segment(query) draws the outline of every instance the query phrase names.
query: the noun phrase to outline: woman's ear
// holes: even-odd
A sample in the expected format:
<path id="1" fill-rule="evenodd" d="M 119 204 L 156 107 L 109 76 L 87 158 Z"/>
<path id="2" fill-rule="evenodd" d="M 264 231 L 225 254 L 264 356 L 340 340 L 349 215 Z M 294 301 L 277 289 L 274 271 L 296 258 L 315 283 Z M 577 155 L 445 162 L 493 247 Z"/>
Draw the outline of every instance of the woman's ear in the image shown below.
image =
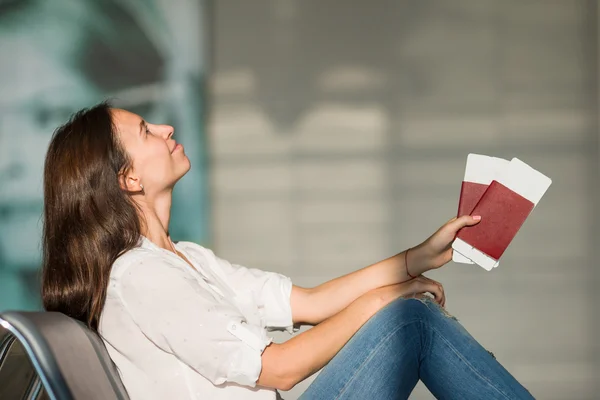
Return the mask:
<path id="1" fill-rule="evenodd" d="M 138 193 L 143 191 L 143 186 L 138 178 L 130 174 L 123 173 L 119 175 L 119 184 L 121 189 L 127 192 L 132 193 Z"/>

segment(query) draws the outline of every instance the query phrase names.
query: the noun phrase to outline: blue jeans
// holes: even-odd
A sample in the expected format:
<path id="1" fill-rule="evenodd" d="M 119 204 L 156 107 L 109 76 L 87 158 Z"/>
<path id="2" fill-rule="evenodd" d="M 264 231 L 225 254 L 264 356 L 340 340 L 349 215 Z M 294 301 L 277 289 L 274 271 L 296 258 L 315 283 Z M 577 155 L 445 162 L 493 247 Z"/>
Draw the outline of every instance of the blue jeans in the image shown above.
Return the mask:
<path id="1" fill-rule="evenodd" d="M 314 400 L 353 399 L 362 400 L 407 399 L 420 378 L 434 396 L 439 399 L 481 400 L 504 399 L 532 399 L 531 394 L 487 351 L 474 339 L 456 319 L 450 316 L 436 303 L 428 299 L 398 299 L 381 310 L 366 323 L 328 364 L 301 396 L 299 400 Z"/>

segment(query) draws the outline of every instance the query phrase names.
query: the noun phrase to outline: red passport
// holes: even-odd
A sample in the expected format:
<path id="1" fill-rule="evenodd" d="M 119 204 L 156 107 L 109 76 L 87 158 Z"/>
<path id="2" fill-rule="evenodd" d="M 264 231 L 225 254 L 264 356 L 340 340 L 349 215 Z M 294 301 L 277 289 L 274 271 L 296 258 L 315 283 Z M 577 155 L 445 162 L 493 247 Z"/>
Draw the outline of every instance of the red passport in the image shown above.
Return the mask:
<path id="1" fill-rule="evenodd" d="M 458 233 L 457 237 L 496 260 L 500 258 L 527 218 L 535 204 L 497 181 L 493 181 L 472 211 L 471 215 L 481 215 L 482 219 L 480 223 L 468 229 L 463 229 Z"/>

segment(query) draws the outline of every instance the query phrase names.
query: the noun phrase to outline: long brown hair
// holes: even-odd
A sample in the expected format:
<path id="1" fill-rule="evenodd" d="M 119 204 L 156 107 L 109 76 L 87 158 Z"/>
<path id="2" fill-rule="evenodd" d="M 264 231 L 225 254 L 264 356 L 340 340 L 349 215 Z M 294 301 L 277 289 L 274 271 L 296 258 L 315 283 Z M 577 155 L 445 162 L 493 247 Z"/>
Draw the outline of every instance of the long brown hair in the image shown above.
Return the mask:
<path id="1" fill-rule="evenodd" d="M 97 332 L 101 313 L 104 306 L 111 267 L 119 255 L 137 245 L 141 233 L 139 216 L 134 202 L 119 184 L 119 175 L 131 167 L 131 161 L 118 140 L 112 118 L 109 104 L 105 102 L 94 107 L 77 112 L 70 120 L 55 131 L 47 152 L 44 169 L 44 199 L 43 262 L 41 291 L 44 308 L 49 311 L 58 311 L 83 322 Z"/>

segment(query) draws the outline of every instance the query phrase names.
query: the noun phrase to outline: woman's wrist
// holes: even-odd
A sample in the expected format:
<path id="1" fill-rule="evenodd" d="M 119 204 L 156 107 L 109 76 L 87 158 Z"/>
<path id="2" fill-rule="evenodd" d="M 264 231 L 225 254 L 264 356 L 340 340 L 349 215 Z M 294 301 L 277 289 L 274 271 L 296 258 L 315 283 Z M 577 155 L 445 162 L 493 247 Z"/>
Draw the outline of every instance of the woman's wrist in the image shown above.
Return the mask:
<path id="1" fill-rule="evenodd" d="M 420 275 L 434 268 L 431 261 L 431 257 L 427 256 L 426 249 L 422 244 L 415 247 L 409 249 L 405 251 L 405 270 L 408 277 L 412 278 Z"/>
<path id="2" fill-rule="evenodd" d="M 411 279 L 417 278 L 418 274 L 413 276 L 410 272 L 408 264 L 408 256 L 410 249 L 410 248 L 404 251 L 404 260 L 406 275 Z"/>

